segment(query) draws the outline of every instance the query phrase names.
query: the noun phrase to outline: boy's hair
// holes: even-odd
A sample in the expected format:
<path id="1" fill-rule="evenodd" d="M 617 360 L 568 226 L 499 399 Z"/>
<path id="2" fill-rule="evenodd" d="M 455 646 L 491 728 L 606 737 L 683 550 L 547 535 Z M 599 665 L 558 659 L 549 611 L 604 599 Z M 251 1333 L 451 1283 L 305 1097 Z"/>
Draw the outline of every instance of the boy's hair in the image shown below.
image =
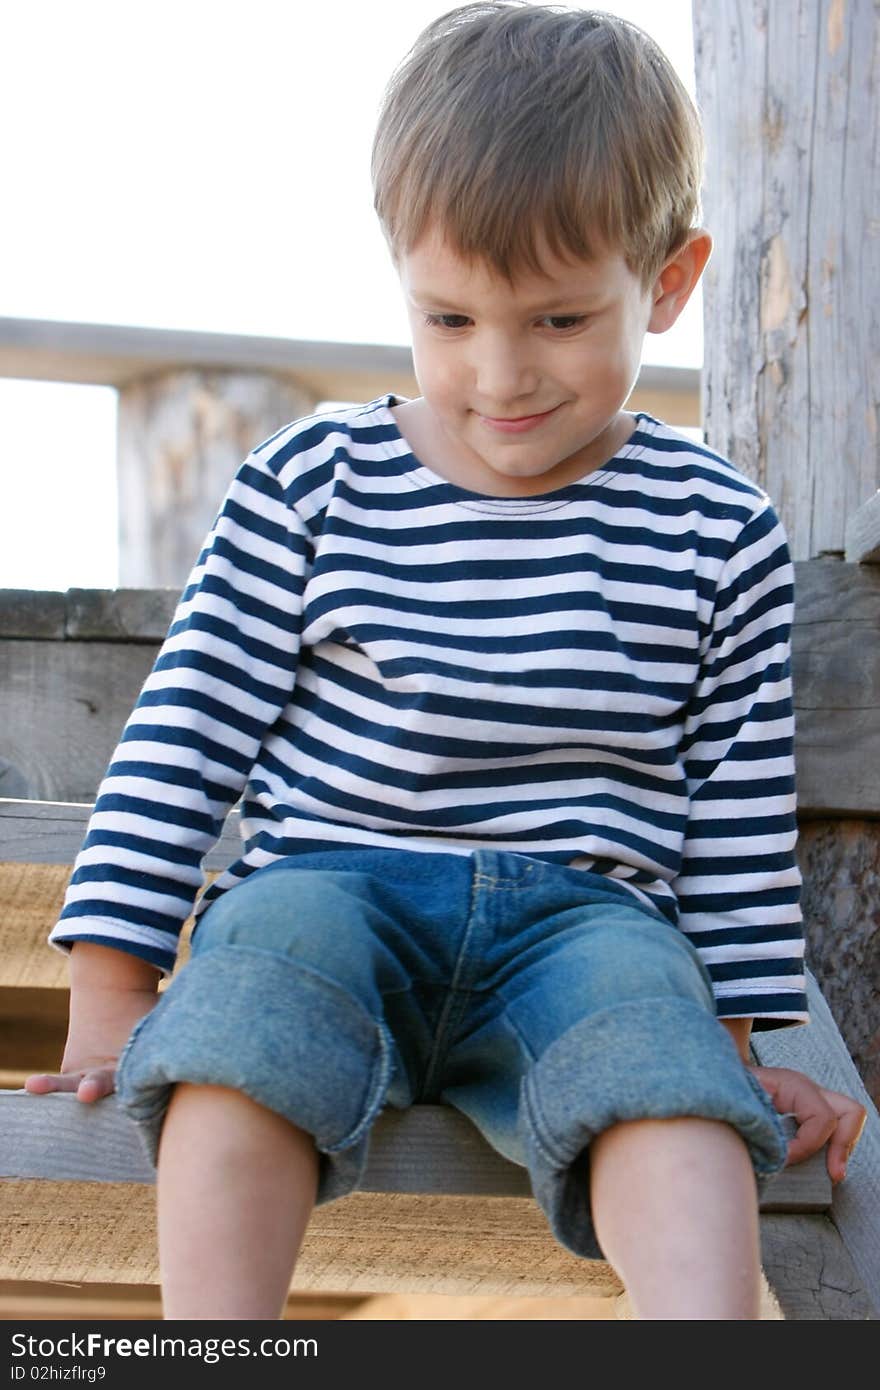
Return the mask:
<path id="1" fill-rule="evenodd" d="M 440 229 L 454 250 L 467 259 L 483 259 L 510 280 L 521 269 L 541 270 L 541 249 L 588 260 L 605 249 L 618 252 L 647 289 L 668 258 L 683 244 L 698 219 L 703 143 L 698 113 L 667 58 L 649 36 L 627 21 L 605 13 L 505 0 L 479 0 L 443 15 L 428 25 L 394 74 L 385 93 L 373 147 L 374 204 L 396 263 L 432 225 Z"/>

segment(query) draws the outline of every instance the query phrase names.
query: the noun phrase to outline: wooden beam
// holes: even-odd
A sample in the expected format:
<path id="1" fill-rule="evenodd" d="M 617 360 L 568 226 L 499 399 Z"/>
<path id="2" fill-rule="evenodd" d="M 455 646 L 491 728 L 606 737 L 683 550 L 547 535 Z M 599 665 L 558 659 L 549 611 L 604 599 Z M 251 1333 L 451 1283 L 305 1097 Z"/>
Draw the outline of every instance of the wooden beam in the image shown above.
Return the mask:
<path id="1" fill-rule="evenodd" d="M 319 405 L 316 395 L 295 377 L 261 370 L 199 367 L 164 370 L 120 389 L 117 412 L 117 471 L 119 576 L 121 584 L 132 587 L 169 586 L 182 590 L 234 476 L 250 448 L 277 433 L 288 422 L 313 414 Z"/>
<path id="2" fill-rule="evenodd" d="M 845 557 L 847 561 L 865 564 L 880 564 L 880 489 L 871 499 L 856 511 L 848 520 L 845 535 Z"/>
<path id="3" fill-rule="evenodd" d="M 11 798 L 0 798 L 0 843 L 3 861 L 8 865 L 53 865 L 61 872 L 66 868 L 68 872 L 81 845 L 92 809 L 91 802 L 24 801 Z M 219 840 L 206 857 L 204 863 L 207 869 L 226 868 L 240 851 L 239 811 L 235 809 L 230 812 Z"/>
<path id="4" fill-rule="evenodd" d="M 876 286 L 880 280 L 877 189 L 880 184 L 880 15 L 872 3 L 785 4 L 767 0 L 693 0 L 696 88 L 708 146 L 703 215 L 716 243 L 704 280 L 705 359 L 703 377 L 703 416 L 708 441 L 765 488 L 779 510 L 796 560 L 843 550 L 847 518 L 880 484 L 877 426 L 880 418 L 880 339 L 877 332 Z"/>
<path id="5" fill-rule="evenodd" d="M 873 1320 L 877 1316 L 863 1287 L 849 1252 L 832 1222 L 825 1217 L 814 1215 L 765 1216 L 761 1222 L 762 1264 L 769 1284 L 779 1303 L 785 1320 Z"/>
<path id="6" fill-rule="evenodd" d="M 288 374 L 301 379 L 312 372 L 325 383 L 339 373 L 367 377 L 380 372 L 389 380 L 412 373 L 412 354 L 406 346 L 318 341 L 107 324 L 94 324 L 0 317 L 0 376 L 6 377 L 123 387 L 159 372 L 211 367 L 232 370 Z"/>
<path id="7" fill-rule="evenodd" d="M 0 1178 L 64 1183 L 86 1181 L 152 1184 L 156 1174 L 146 1155 L 136 1127 L 120 1109 L 114 1095 L 87 1106 L 69 1092 L 37 1096 L 21 1091 L 0 1091 Z M 385 1110 L 375 1122 L 361 1191 L 380 1194 L 410 1193 L 431 1196 L 478 1196 L 532 1198 L 527 1172 L 495 1152 L 466 1117 L 450 1106 L 417 1105 L 405 1111 Z M 821 1153 L 804 1163 L 783 1171 L 768 1182 L 761 1201 L 761 1211 L 828 1211 L 831 1200 L 831 1188 Z"/>
<path id="8" fill-rule="evenodd" d="M 97 589 L 70 588 L 65 591 L 18 590 L 0 589 L 0 638 L 61 641 L 65 640 L 131 642 L 153 646 L 163 640 L 171 623 L 180 594 L 180 588 L 172 587 Z"/>
<path id="9" fill-rule="evenodd" d="M 796 731 L 797 796 L 800 817 L 877 817 L 880 813 L 880 567 L 855 565 L 827 558 L 795 564 L 795 617 L 792 639 L 792 662 Z"/>

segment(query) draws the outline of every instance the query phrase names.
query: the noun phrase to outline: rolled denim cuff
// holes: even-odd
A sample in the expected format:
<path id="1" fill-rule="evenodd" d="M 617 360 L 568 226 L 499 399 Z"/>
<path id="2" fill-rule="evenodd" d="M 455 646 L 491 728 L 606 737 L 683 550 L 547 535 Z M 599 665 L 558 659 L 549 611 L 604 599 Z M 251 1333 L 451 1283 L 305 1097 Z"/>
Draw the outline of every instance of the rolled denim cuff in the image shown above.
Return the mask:
<path id="1" fill-rule="evenodd" d="M 704 1008 L 687 1000 L 656 999 L 629 1002 L 602 1011 L 579 1022 L 553 1043 L 528 1071 L 521 1085 L 519 1128 L 534 1193 L 557 1239 L 576 1254 L 588 1258 L 603 1258 L 592 1225 L 589 1183 L 589 1146 L 594 1137 L 617 1123 L 650 1118 L 699 1117 L 730 1123 L 744 1139 L 758 1182 L 784 1167 L 788 1147 L 782 1124 L 768 1095 L 743 1064 L 732 1041 Z"/>
<path id="2" fill-rule="evenodd" d="M 116 1081 L 119 1103 L 138 1128 L 151 1163 L 157 1164 L 161 1128 L 175 1082 L 225 1086 L 238 1090 L 312 1135 L 321 1156 L 317 1201 L 321 1203 L 346 1195 L 359 1185 L 366 1160 L 370 1126 L 384 1104 L 391 1073 L 393 1047 L 386 1029 L 355 997 L 330 978 L 280 955 L 230 944 L 192 958 L 163 993 L 158 1005 L 136 1025 L 119 1060 Z"/>

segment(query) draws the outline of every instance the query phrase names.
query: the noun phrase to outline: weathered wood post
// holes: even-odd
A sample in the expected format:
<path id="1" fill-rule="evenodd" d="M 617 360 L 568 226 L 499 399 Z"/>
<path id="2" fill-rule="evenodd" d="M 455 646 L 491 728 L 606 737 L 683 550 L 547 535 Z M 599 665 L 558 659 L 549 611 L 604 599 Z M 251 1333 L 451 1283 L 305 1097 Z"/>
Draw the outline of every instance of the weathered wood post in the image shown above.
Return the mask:
<path id="1" fill-rule="evenodd" d="M 119 584 L 123 587 L 182 587 L 234 472 L 250 449 L 287 423 L 311 411 L 316 403 L 313 393 L 294 379 L 265 373 L 211 369 L 162 372 L 120 389 L 118 424 L 118 466 L 120 537 Z"/>
<path id="2" fill-rule="evenodd" d="M 880 7 L 871 0 L 693 0 L 697 90 L 706 130 L 705 221 L 716 237 L 716 249 L 706 271 L 703 411 L 707 440 L 765 486 L 777 505 L 796 560 L 843 552 L 846 521 L 880 486 Z"/>
<path id="3" fill-rule="evenodd" d="M 799 852 L 805 883 L 804 906 L 813 967 L 869 1090 L 880 1101 L 880 805 L 880 565 L 845 563 L 847 524 L 880 487 L 880 6 L 875 0 L 693 0 L 697 92 L 708 140 L 703 219 L 717 240 L 705 280 L 705 358 L 701 407 L 707 440 L 768 490 L 785 525 L 796 564 L 796 602 L 800 621 L 846 620 L 851 637 L 825 653 L 825 672 L 836 671 L 844 720 L 815 720 L 810 700 L 816 669 L 793 663 L 799 742 L 821 751 L 828 767 L 840 763 L 839 750 L 855 741 L 864 752 L 866 779 L 833 818 L 802 819 Z"/>

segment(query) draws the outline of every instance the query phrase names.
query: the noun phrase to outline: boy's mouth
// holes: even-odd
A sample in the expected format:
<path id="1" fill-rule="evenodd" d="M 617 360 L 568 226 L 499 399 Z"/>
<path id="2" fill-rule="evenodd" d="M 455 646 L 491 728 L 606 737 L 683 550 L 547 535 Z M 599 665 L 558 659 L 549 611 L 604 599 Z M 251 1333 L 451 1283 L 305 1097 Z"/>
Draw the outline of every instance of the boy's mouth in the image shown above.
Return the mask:
<path id="1" fill-rule="evenodd" d="M 490 428 L 505 433 L 519 433 L 532 429 L 551 416 L 558 407 L 554 407 L 549 410 L 536 414 L 513 417 L 491 417 L 480 415 L 480 420 Z"/>

